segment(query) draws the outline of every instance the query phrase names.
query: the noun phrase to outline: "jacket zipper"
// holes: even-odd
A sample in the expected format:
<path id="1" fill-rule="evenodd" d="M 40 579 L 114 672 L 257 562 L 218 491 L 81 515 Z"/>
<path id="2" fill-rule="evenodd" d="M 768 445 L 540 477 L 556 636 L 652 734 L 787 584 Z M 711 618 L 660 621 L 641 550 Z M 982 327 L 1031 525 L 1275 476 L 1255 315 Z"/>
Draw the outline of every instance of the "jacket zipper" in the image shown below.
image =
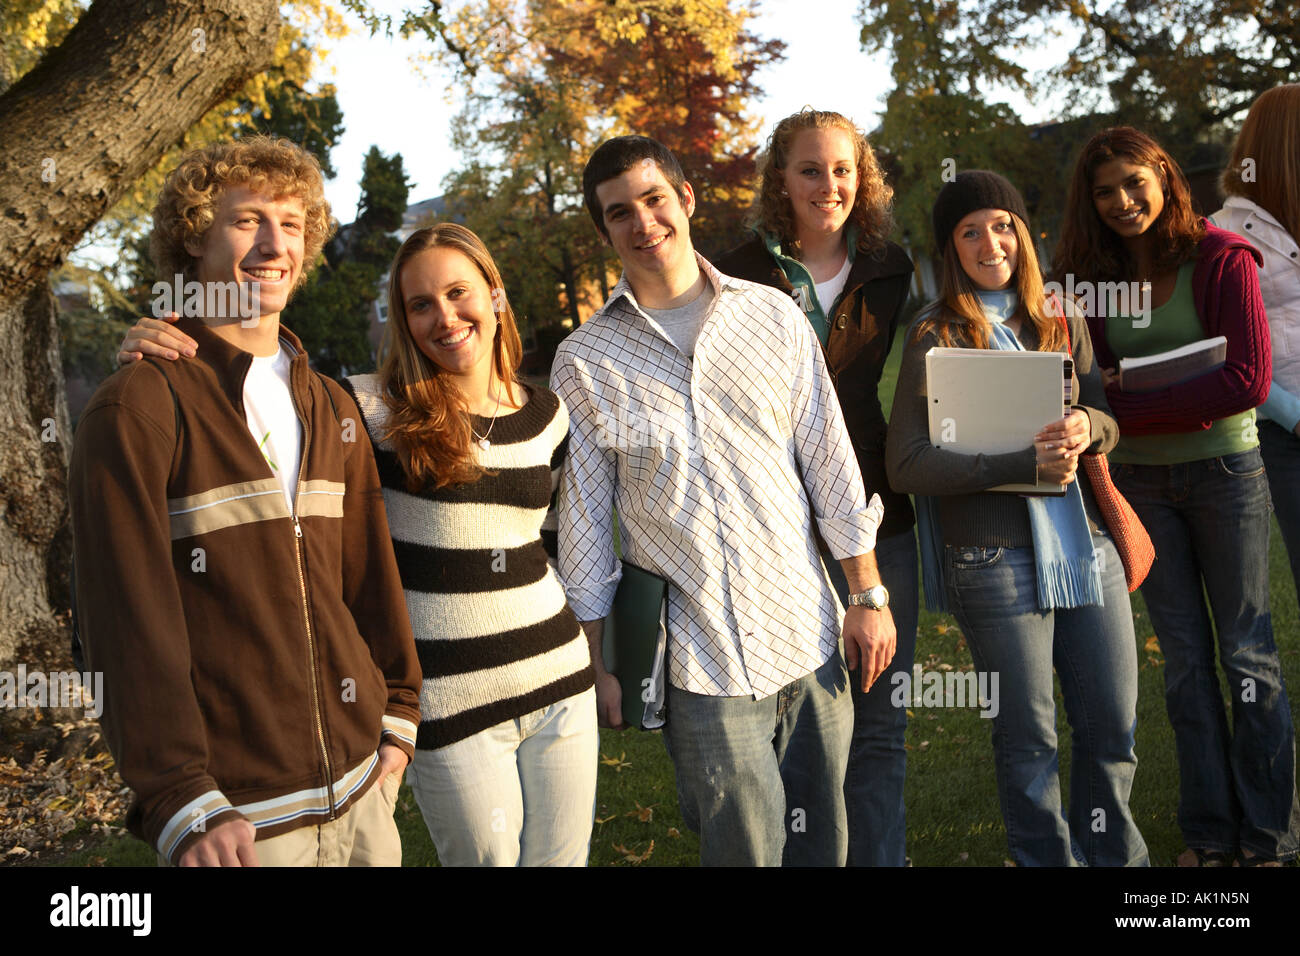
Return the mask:
<path id="1" fill-rule="evenodd" d="M 300 407 L 293 386 L 293 375 L 291 369 L 289 387 L 294 410 L 303 430 L 303 442 L 297 478 L 295 483 L 291 513 L 295 534 L 295 556 L 307 643 L 309 672 L 311 680 L 312 708 L 318 746 L 324 767 L 329 820 L 336 819 L 334 795 L 333 790 L 334 777 L 324 736 L 319 686 L 317 676 L 315 648 L 306 586 L 302 545 L 303 536 L 296 510 L 296 495 L 306 464 L 310 441 L 310 432 L 307 420 Z M 247 414 L 241 400 L 239 407 L 241 418 L 246 420 Z M 241 391 L 248 372 L 246 367 L 241 380 Z"/>
<path id="2" fill-rule="evenodd" d="M 307 638 L 309 671 L 311 679 L 312 705 L 318 744 L 326 772 L 326 787 L 329 806 L 329 817 L 332 821 L 335 817 L 334 797 L 332 787 L 334 778 L 323 733 L 323 723 L 321 715 L 319 686 L 317 681 L 315 648 L 306 589 L 302 551 L 302 531 L 297 515 L 292 515 L 296 538 L 295 544 L 297 569 Z"/>
<path id="3" fill-rule="evenodd" d="M 290 391 L 295 410 L 303 429 L 303 441 L 297 479 L 295 483 L 292 519 L 295 533 L 295 553 L 305 629 L 307 640 L 309 675 L 311 682 L 312 709 L 318 746 L 325 770 L 329 820 L 336 819 L 333 786 L 335 779 L 324 736 L 320 689 L 317 678 L 316 651 L 305 579 L 303 547 L 303 535 L 297 512 L 297 494 L 307 462 L 310 443 L 310 431 L 306 417 L 301 410 L 293 389 L 293 375 L 290 371 Z"/>

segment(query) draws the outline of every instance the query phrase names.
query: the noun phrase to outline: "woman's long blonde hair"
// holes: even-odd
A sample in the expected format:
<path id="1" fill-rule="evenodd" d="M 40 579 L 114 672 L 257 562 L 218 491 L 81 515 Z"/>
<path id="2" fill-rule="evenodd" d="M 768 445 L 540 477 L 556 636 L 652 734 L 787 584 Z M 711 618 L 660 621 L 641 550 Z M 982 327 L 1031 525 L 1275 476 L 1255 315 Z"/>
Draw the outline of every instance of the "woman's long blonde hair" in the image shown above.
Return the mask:
<path id="1" fill-rule="evenodd" d="M 914 339 L 919 341 L 932 331 L 944 347 L 989 348 L 991 326 L 978 297 L 978 289 L 962 267 L 952 237 L 935 237 L 944 244 L 940 297 L 925 308 L 915 326 Z M 1028 227 L 1016 214 L 1008 212 L 1016 236 L 1018 263 L 1013 283 L 1020 299 L 1015 313 L 1036 330 L 1037 351 L 1067 351 L 1067 340 L 1061 317 L 1049 312 L 1045 298 L 1044 286 L 1038 259 Z"/>
<path id="2" fill-rule="evenodd" d="M 471 452 L 472 437 L 466 398 L 452 379 L 420 350 L 410 332 L 401 286 L 402 267 L 416 255 L 434 248 L 450 248 L 465 255 L 476 267 L 488 285 L 499 322 L 493 340 L 493 373 L 507 389 L 515 382 L 522 355 L 522 344 L 499 270 L 485 245 L 473 231 L 454 223 L 441 223 L 415 231 L 399 248 L 390 271 L 387 295 L 389 313 L 380 371 L 385 403 L 391 412 L 384 438 L 392 443 L 406 477 L 408 491 L 415 492 L 430 485 L 434 488 L 476 481 L 485 471 Z"/>

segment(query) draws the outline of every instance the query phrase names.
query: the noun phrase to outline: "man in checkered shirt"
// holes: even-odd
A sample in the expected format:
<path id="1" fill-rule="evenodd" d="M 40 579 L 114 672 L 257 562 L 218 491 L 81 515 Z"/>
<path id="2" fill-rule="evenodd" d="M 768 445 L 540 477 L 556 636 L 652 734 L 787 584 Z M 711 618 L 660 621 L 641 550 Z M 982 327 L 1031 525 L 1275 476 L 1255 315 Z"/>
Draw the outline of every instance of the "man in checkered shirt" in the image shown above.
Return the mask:
<path id="1" fill-rule="evenodd" d="M 550 383 L 570 409 L 570 436 L 558 507 L 560 569 L 569 600 L 590 638 L 601 724 L 621 727 L 621 685 L 604 667 L 601 637 L 622 570 L 612 541 L 616 508 L 626 561 L 668 580 L 667 747 L 675 766 L 682 817 L 701 837 L 701 863 L 709 865 L 843 865 L 848 852 L 843 787 L 853 720 L 845 662 L 839 651 L 841 607 L 820 561 L 813 523 L 843 568 L 854 593 L 841 625 L 845 654 L 865 689 L 887 668 L 895 649 L 895 630 L 872 550 L 883 509 L 875 494 L 869 502 L 819 343 L 789 298 L 770 288 L 724 276 L 694 252 L 688 228 L 695 198 L 672 152 L 647 137 L 625 136 L 602 143 L 583 171 L 585 201 L 601 236 L 619 255 L 625 273 L 603 307 L 560 345 Z"/>

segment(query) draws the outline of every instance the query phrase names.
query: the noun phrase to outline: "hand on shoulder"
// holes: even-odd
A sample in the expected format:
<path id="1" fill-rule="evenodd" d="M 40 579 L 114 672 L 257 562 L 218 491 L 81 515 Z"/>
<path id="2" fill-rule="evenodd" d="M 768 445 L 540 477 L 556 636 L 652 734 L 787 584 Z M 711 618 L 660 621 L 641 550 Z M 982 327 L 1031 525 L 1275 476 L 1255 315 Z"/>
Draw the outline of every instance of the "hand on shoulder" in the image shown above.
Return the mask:
<path id="1" fill-rule="evenodd" d="M 116 357 L 119 365 L 124 366 L 142 360 L 145 354 L 175 361 L 182 354 L 192 358 L 197 352 L 197 342 L 174 326 L 180 316 L 174 312 L 161 319 L 142 317 L 128 331 L 121 344 Z"/>

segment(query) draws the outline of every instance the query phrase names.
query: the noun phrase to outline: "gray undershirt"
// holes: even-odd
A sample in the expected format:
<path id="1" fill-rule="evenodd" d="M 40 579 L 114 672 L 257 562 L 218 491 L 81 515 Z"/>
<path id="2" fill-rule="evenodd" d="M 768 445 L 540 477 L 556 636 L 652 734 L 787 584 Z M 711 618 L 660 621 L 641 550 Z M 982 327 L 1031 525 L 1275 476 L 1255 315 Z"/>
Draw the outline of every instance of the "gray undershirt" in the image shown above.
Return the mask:
<path id="1" fill-rule="evenodd" d="M 660 325 L 675 347 L 685 356 L 693 356 L 693 351 L 701 329 L 710 312 L 717 293 L 706 277 L 706 286 L 695 299 L 685 305 L 672 309 L 651 309 L 647 308 L 643 310 Z"/>

